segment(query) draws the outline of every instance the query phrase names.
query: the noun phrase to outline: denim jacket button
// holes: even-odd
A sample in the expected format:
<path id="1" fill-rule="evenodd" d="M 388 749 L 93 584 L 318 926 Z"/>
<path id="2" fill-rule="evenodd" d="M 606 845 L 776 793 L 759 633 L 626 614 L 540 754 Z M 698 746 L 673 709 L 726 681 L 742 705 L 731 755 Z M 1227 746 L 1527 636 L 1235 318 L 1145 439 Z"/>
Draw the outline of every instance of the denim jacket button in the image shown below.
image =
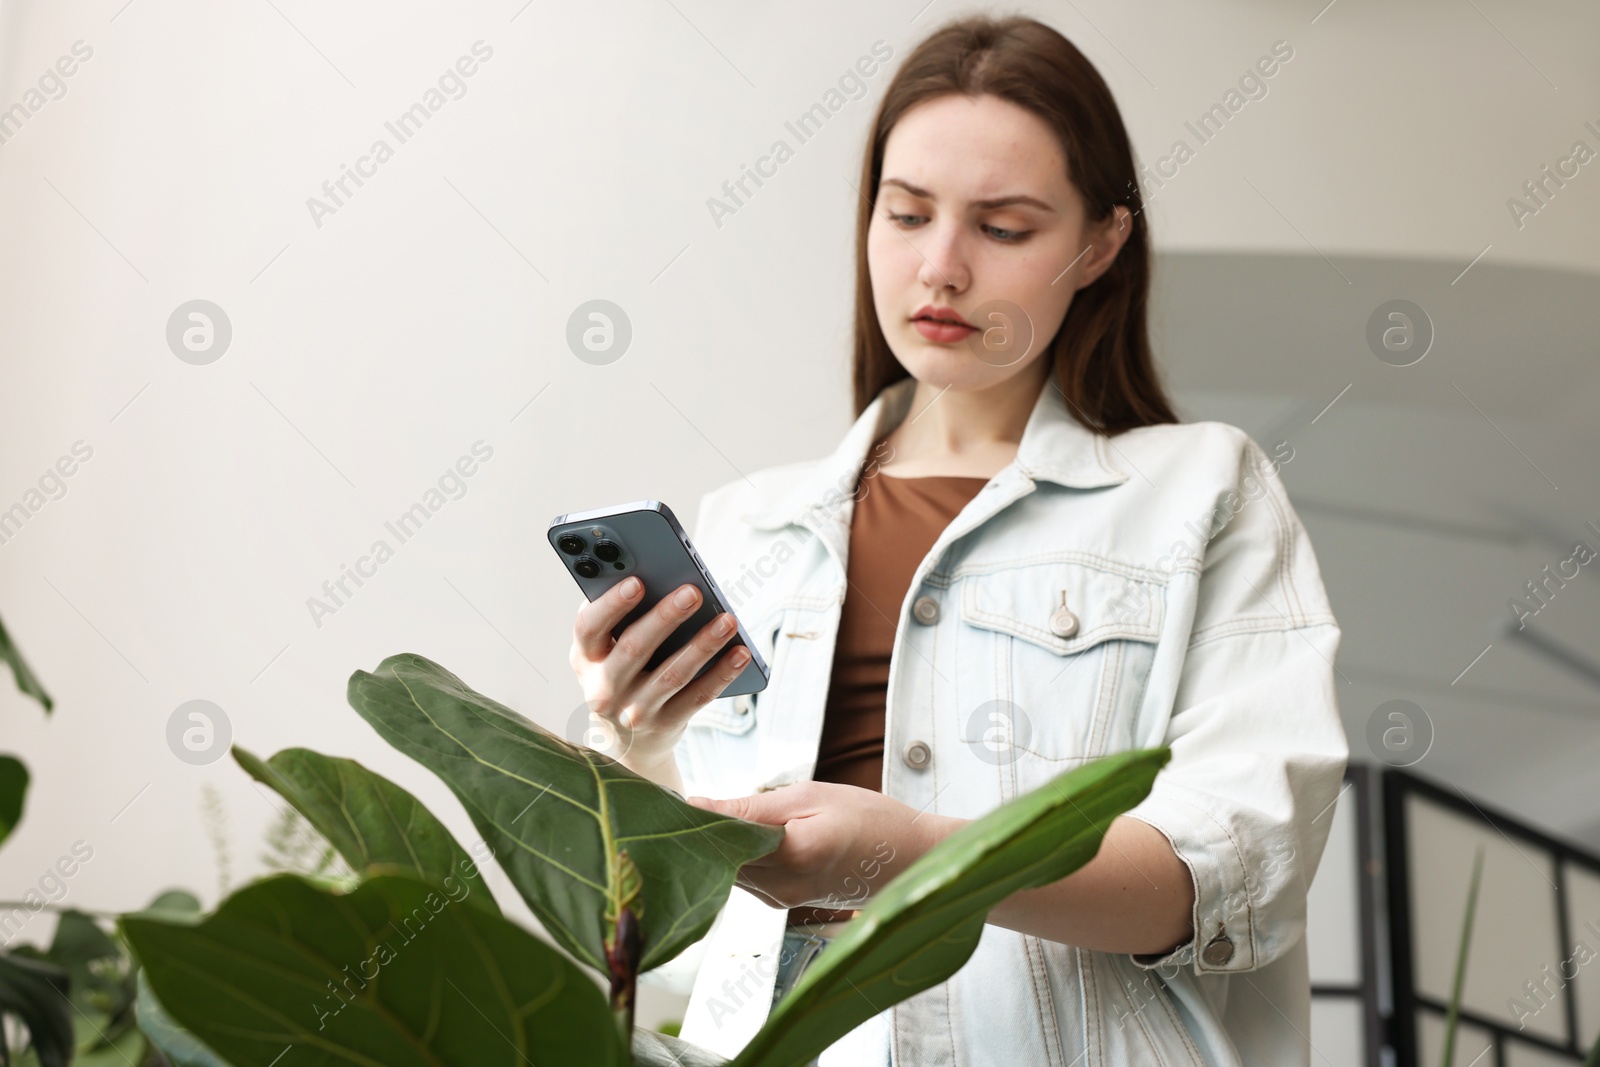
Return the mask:
<path id="1" fill-rule="evenodd" d="M 913 616 L 919 623 L 930 624 L 936 622 L 939 616 L 939 605 L 937 600 L 931 596 L 925 595 L 917 598 L 912 607 Z"/>
<path id="2" fill-rule="evenodd" d="M 1077 633 L 1079 626 L 1079 620 L 1063 603 L 1050 617 L 1049 626 L 1052 633 L 1058 637 L 1069 638 Z"/>
<path id="3" fill-rule="evenodd" d="M 925 742 L 918 740 L 909 743 L 903 751 L 903 760 L 909 766 L 915 769 L 920 769 L 926 766 L 931 760 L 931 750 Z"/>
<path id="4" fill-rule="evenodd" d="M 1069 638 L 1078 632 L 1079 624 L 1077 617 L 1071 612 L 1065 608 L 1060 608 L 1050 617 L 1050 631 L 1058 637 Z"/>
<path id="5" fill-rule="evenodd" d="M 1212 966 L 1222 966 L 1226 964 L 1232 959 L 1234 952 L 1234 947 L 1231 939 L 1224 935 L 1219 934 L 1208 942 L 1204 947 L 1202 953 L 1202 958 L 1205 963 Z"/>

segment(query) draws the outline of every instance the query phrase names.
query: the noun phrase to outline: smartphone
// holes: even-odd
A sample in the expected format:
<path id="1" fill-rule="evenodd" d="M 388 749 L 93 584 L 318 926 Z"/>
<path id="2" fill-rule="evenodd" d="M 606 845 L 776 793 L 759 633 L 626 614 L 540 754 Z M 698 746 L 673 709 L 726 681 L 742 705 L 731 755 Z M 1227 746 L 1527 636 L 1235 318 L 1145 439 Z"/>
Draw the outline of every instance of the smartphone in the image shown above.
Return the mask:
<path id="1" fill-rule="evenodd" d="M 729 603 L 690 542 L 689 537 L 668 506 L 659 501 L 648 500 L 610 507 L 561 515 L 552 520 L 546 533 L 553 549 L 591 603 L 623 579 L 635 574 L 645 586 L 641 602 L 611 631 L 614 638 L 666 596 L 688 583 L 697 586 L 702 598 L 698 609 L 658 646 L 646 665 L 651 670 L 688 643 L 710 620 L 728 608 Z M 718 697 L 756 693 L 766 688 L 770 676 L 768 666 L 746 632 L 743 622 L 736 618 L 737 630 L 696 674 L 697 679 L 737 645 L 748 647 L 752 659 Z"/>

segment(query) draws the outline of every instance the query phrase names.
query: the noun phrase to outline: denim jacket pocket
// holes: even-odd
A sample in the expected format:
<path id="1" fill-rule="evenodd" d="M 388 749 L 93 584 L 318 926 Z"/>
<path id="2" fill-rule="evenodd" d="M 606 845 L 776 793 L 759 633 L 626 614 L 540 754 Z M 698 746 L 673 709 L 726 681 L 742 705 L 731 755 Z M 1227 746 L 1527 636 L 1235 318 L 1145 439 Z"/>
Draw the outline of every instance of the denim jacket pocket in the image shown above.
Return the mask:
<path id="1" fill-rule="evenodd" d="M 1001 769 L 1001 800 L 1042 784 L 1075 764 L 1130 747 L 1138 734 L 1135 721 L 1160 637 L 1166 588 L 1139 570 L 1113 564 L 1055 560 L 1021 564 L 964 575 L 960 592 L 960 671 L 956 683 L 962 721 L 961 741 L 980 759 Z"/>
<path id="2" fill-rule="evenodd" d="M 1008 633 L 1060 655 L 1070 655 L 1110 638 L 1155 641 L 1160 634 L 1163 612 L 1163 586 L 1135 574 L 1079 562 L 1047 562 L 1024 564 L 969 576 L 963 581 L 961 613 L 964 623 Z"/>

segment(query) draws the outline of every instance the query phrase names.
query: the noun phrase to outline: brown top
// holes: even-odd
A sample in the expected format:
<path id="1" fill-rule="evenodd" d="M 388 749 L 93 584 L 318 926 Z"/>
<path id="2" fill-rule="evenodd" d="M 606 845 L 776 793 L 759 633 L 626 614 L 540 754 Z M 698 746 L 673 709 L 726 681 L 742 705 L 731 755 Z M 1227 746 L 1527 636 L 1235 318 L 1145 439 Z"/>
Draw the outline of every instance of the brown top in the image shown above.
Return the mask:
<path id="1" fill-rule="evenodd" d="M 814 780 L 881 790 L 885 726 L 885 698 L 897 616 L 916 569 L 943 530 L 987 482 L 987 478 L 960 476 L 897 477 L 881 474 L 873 464 L 858 481 L 847 556 L 847 591 L 843 602 Z M 808 908 L 789 909 L 788 924 L 845 920 L 854 916 L 855 911 Z M 854 884 L 837 889 L 839 896 L 851 896 L 860 890 Z"/>

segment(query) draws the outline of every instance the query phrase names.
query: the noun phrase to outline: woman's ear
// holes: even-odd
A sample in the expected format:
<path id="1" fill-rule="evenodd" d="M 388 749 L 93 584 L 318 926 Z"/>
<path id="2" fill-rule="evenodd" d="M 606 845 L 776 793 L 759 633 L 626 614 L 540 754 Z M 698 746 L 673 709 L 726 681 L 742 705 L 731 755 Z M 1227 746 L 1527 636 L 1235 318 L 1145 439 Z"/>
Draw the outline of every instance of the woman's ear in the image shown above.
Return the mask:
<path id="1" fill-rule="evenodd" d="M 1077 287 L 1080 291 L 1091 284 L 1107 271 L 1133 231 L 1131 211 L 1125 204 L 1114 204 L 1110 217 L 1090 224 L 1085 233 L 1085 239 L 1094 247 L 1094 253 L 1086 265 Z"/>

